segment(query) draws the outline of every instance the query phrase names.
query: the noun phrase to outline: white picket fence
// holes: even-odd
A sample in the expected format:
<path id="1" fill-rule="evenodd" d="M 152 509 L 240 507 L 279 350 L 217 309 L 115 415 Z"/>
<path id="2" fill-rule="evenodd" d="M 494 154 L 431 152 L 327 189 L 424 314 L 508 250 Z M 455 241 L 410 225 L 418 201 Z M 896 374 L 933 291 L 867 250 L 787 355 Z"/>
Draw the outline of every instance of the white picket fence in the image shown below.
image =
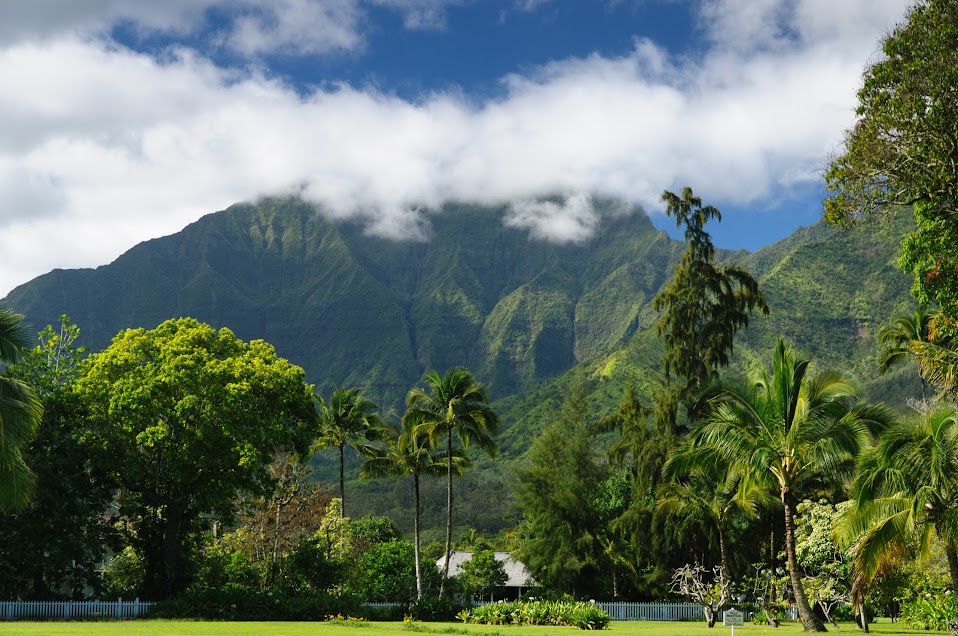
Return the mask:
<path id="1" fill-rule="evenodd" d="M 144 617 L 154 603 L 119 599 L 115 601 L 80 601 L 66 602 L 22 601 L 0 602 L 0 620 L 68 620 L 131 619 Z M 696 604 L 678 602 L 674 603 L 664 602 L 643 603 L 635 602 L 596 602 L 595 605 L 605 611 L 614 621 L 663 621 L 704 620 L 703 608 Z M 399 607 L 400 603 L 368 603 L 368 607 Z M 796 607 L 790 607 L 786 617 L 791 620 L 798 620 Z M 745 612 L 745 620 L 750 621 L 752 617 L 751 612 Z M 721 612 L 717 620 L 722 620 Z"/>
<path id="2" fill-rule="evenodd" d="M 143 617 L 154 603 L 142 602 L 138 599 L 131 601 L 118 600 L 114 601 L 71 601 L 67 602 L 43 601 L 16 601 L 0 602 L 0 620 L 85 620 L 108 619 L 133 619 Z"/>
<path id="3" fill-rule="evenodd" d="M 699 604 L 682 602 L 597 602 L 594 604 L 603 610 L 615 621 L 682 621 L 705 620 L 704 610 Z M 797 620 L 797 610 L 794 606 L 787 609 L 786 618 L 790 620 Z M 743 613 L 746 621 L 751 621 L 753 616 L 752 611 L 747 611 Z M 722 622 L 724 612 L 720 612 L 717 621 Z"/>

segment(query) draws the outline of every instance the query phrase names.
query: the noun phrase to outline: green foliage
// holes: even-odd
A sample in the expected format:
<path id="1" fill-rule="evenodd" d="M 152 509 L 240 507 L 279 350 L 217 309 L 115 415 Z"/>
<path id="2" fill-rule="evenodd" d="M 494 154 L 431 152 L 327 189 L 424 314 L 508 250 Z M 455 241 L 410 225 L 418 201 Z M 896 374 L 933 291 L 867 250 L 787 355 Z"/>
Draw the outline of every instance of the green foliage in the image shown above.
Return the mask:
<path id="1" fill-rule="evenodd" d="M 345 516 L 344 448 L 348 447 L 356 449 L 363 455 L 370 455 L 372 450 L 368 443 L 377 440 L 385 434 L 384 425 L 377 412 L 378 405 L 362 395 L 359 388 L 338 387 L 334 391 L 328 403 L 322 397 L 318 397 L 319 427 L 319 436 L 313 446 L 313 450 L 321 450 L 328 447 L 334 447 L 338 450 L 339 474 L 340 515 Z"/>
<path id="2" fill-rule="evenodd" d="M 341 585 L 347 573 L 348 564 L 345 559 L 331 551 L 328 543 L 320 536 L 300 542 L 285 558 L 282 571 L 282 587 L 298 592 L 307 593 L 324 593 Z"/>
<path id="3" fill-rule="evenodd" d="M 666 389 L 678 380 L 675 395 L 686 404 L 692 419 L 691 402 L 706 382 L 715 378 L 720 368 L 728 365 L 737 331 L 748 326 L 750 314 L 757 309 L 768 315 L 769 309 L 755 279 L 744 269 L 732 265 L 717 266 L 713 263 L 715 252 L 710 236 L 704 229 L 705 222 L 713 218 L 721 220 L 720 212 L 712 206 L 702 206 L 701 199 L 693 195 L 691 188 L 685 187 L 681 197 L 669 191 L 663 192 L 662 199 L 667 205 L 666 214 L 676 217 L 676 227 L 685 227 L 686 249 L 671 281 L 660 290 L 653 301 L 653 309 L 662 313 L 657 326 L 658 336 L 664 339 L 665 351 L 663 362 Z M 671 415 L 673 426 L 676 418 Z"/>
<path id="4" fill-rule="evenodd" d="M 855 457 L 873 441 L 894 420 L 894 414 L 883 405 L 871 405 L 859 399 L 847 374 L 826 369 L 809 374 L 809 360 L 800 358 L 780 340 L 773 356 L 771 373 L 762 370 L 748 379 L 727 380 L 710 387 L 703 399 L 708 399 L 706 417 L 690 433 L 691 452 L 674 460 L 679 465 L 704 460 L 706 467 L 727 464 L 742 475 L 742 485 L 754 484 L 768 488 L 780 497 L 784 511 L 787 563 L 794 596 L 805 628 L 810 631 L 824 631 L 824 624 L 814 615 L 805 595 L 795 554 L 794 517 L 798 494 L 803 487 L 840 482 L 851 474 Z"/>
<path id="5" fill-rule="evenodd" d="M 442 377 L 434 371 L 427 373 L 424 379 L 428 389 L 412 388 L 406 398 L 407 410 L 403 418 L 404 424 L 428 433 L 432 445 L 436 446 L 440 440 L 445 439 L 445 457 L 447 480 L 445 559 L 443 570 L 443 581 L 440 587 L 440 599 L 445 595 L 445 581 L 448 577 L 452 540 L 453 496 L 453 477 L 458 468 L 453 445 L 453 436 L 457 438 L 464 449 L 473 441 L 489 456 L 495 456 L 498 450 L 493 438 L 498 432 L 499 416 L 489 405 L 486 389 L 465 368 L 453 368 Z"/>
<path id="6" fill-rule="evenodd" d="M 23 382 L 4 373 L 0 375 L 0 513 L 20 510 L 28 503 L 36 488 L 36 476 L 23 459 L 23 452 L 34 436 L 43 414 L 43 407 L 34 389 Z M 17 362 L 23 351 L 29 349 L 29 337 L 21 315 L 0 306 L 0 369 Z"/>
<path id="7" fill-rule="evenodd" d="M 594 429 L 588 418 L 582 394 L 580 390 L 568 397 L 564 414 L 545 429 L 529 451 L 525 464 L 518 472 L 516 495 L 524 517 L 520 528 L 521 542 L 515 556 L 527 566 L 538 583 L 548 590 L 584 594 L 597 594 L 603 590 L 604 580 L 610 564 L 603 548 L 602 537 L 608 533 L 613 511 L 603 513 L 600 509 L 602 502 L 596 498 L 606 477 L 606 471 L 601 462 Z"/>
<path id="8" fill-rule="evenodd" d="M 151 618 L 229 621 L 313 621 L 326 616 L 364 616 L 364 610 L 360 599 L 346 594 L 328 594 L 322 593 L 280 594 L 267 591 L 232 588 L 224 589 L 205 588 L 194 590 L 189 590 L 173 599 L 163 601 L 155 606 L 150 613 Z"/>
<path id="9" fill-rule="evenodd" d="M 186 587 L 187 572 L 183 565 L 193 551 L 193 536 L 202 513 L 212 513 L 228 520 L 234 517 L 236 496 L 241 492 L 263 492 L 270 484 L 269 467 L 277 450 L 305 450 L 315 431 L 311 388 L 305 384 L 303 370 L 278 357 L 272 347 L 261 340 L 243 344 L 227 329 L 217 331 L 190 318 L 165 322 L 154 330 L 134 329 L 120 333 L 109 348 L 90 357 L 73 389 L 86 408 L 87 441 L 110 457 L 109 479 L 124 495 L 118 503 L 119 516 L 126 521 L 127 538 L 148 563 L 147 597 L 162 598 Z"/>
<path id="10" fill-rule="evenodd" d="M 928 558 L 936 537 L 942 537 L 948 558 L 958 570 L 958 506 L 954 495 L 958 490 L 958 418 L 953 408 L 941 408 L 935 411 L 906 419 L 885 431 L 876 445 L 861 457 L 852 490 L 854 506 L 842 528 L 844 544 L 851 546 L 855 570 L 867 583 L 905 555 L 913 554 L 920 559 Z M 953 592 L 958 589 L 958 572 L 954 571 L 952 583 Z"/>
<path id="11" fill-rule="evenodd" d="M 416 598 L 416 587 L 414 553 L 414 546 L 409 542 L 396 537 L 373 545 L 361 556 L 355 568 L 358 575 L 353 578 L 352 586 L 358 595 L 369 601 L 390 602 L 408 602 Z"/>
<path id="12" fill-rule="evenodd" d="M 75 378 L 84 350 L 72 345 L 80 330 L 63 316 L 58 331 L 48 325 L 39 335 L 39 346 L 24 351 L 19 361 L 9 369 L 10 376 L 35 386 L 43 407 L 43 417 L 35 436 L 23 450 L 23 458 L 31 467 L 37 479 L 37 490 L 30 503 L 18 512 L 0 516 L 0 596 L 34 600 L 77 598 L 98 593 L 100 587 L 98 567 L 110 549 L 117 549 L 112 517 L 106 514 L 115 493 L 105 473 L 110 459 L 83 441 L 82 406 L 68 388 Z"/>
<path id="13" fill-rule="evenodd" d="M 454 620 L 464 609 L 462 603 L 454 598 L 421 598 L 412 603 L 409 608 L 409 617 L 414 620 L 429 622 L 444 622 Z"/>
<path id="14" fill-rule="evenodd" d="M 958 7 L 952 0 L 921 0 L 910 9 L 906 20 L 883 40 L 883 57 L 868 68 L 858 95 L 857 122 L 846 134 L 844 153 L 833 159 L 826 174 L 827 186 L 834 194 L 824 203 L 827 221 L 846 225 L 886 209 L 889 204 L 915 205 L 917 228 L 902 244 L 901 266 L 914 277 L 914 294 L 924 304 L 935 301 L 943 311 L 939 329 L 952 332 L 958 313 L 958 272 L 953 245 L 958 244 L 958 224 L 954 223 L 958 198 L 958 107 Z"/>
<path id="15" fill-rule="evenodd" d="M 457 616 L 462 622 L 487 625 L 537 625 L 574 626 L 584 630 L 606 629 L 611 621 L 608 614 L 591 603 L 535 600 L 506 603 L 493 603 L 461 611 Z"/>
<path id="16" fill-rule="evenodd" d="M 912 576 L 910 583 L 900 598 L 900 621 L 906 629 L 945 631 L 958 614 L 954 592 L 947 577 L 943 576 L 925 576 Z"/>
<path id="17" fill-rule="evenodd" d="M 504 585 L 508 578 L 501 562 L 497 560 L 493 551 L 488 549 L 478 549 L 472 553 L 472 557 L 461 565 L 460 572 L 456 577 L 458 586 L 464 594 L 481 599 L 489 592 Z"/>
<path id="18" fill-rule="evenodd" d="M 143 587 L 147 577 L 147 565 L 142 557 L 130 546 L 126 546 L 110 560 L 103 572 L 104 591 L 109 598 L 125 598 L 138 597 L 139 592 Z"/>

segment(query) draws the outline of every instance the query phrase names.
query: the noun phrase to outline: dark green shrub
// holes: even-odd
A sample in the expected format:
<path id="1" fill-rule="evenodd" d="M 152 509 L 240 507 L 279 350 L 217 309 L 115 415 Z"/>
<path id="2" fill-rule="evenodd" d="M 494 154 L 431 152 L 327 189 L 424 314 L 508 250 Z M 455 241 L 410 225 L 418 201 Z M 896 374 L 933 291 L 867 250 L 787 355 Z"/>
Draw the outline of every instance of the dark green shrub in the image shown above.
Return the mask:
<path id="1" fill-rule="evenodd" d="M 455 620 L 458 613 L 464 609 L 463 605 L 457 601 L 449 598 L 441 599 L 425 598 L 412 603 L 409 608 L 409 614 L 413 620 L 429 622 L 443 622 Z"/>
<path id="2" fill-rule="evenodd" d="M 155 618 L 242 621 L 309 621 L 324 620 L 331 615 L 363 617 L 364 610 L 359 599 L 348 595 L 337 595 L 322 593 L 296 594 L 285 594 L 235 588 L 221 589 L 196 589 L 188 591 L 173 599 L 161 602 L 154 607 L 150 615 Z"/>

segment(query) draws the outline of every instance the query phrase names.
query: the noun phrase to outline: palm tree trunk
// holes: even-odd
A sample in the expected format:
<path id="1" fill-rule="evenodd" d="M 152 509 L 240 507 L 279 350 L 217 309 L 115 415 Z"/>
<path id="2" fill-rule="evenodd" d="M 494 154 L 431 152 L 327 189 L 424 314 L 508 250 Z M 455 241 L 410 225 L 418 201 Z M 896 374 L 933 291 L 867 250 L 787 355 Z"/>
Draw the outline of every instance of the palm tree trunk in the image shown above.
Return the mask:
<path id="1" fill-rule="evenodd" d="M 344 502 L 345 498 L 344 475 L 344 446 L 338 446 L 339 456 L 339 483 L 340 505 L 340 515 L 341 519 L 345 518 L 345 507 Z"/>
<path id="2" fill-rule="evenodd" d="M 417 600 L 421 600 L 422 596 L 422 588 L 420 546 L 420 499 L 419 478 L 418 474 L 413 474 L 414 482 L 414 543 L 415 569 L 417 596 Z"/>
<path id="3" fill-rule="evenodd" d="M 447 509 L 444 570 L 441 582 L 439 598 L 444 598 L 445 584 L 448 577 L 451 553 L 452 519 L 453 491 L 452 478 L 453 472 L 452 463 L 452 428 L 449 428 L 447 440 L 447 471 L 448 475 L 447 486 Z"/>
<path id="4" fill-rule="evenodd" d="M 958 598 L 958 553 L 954 544 L 950 541 L 948 541 L 945 548 L 946 556 L 948 561 L 951 580 L 953 590 L 953 594 L 956 594 L 955 598 Z"/>
<path id="5" fill-rule="evenodd" d="M 717 527 L 719 537 L 720 557 L 720 563 L 722 571 L 722 576 L 726 578 L 730 577 L 727 558 L 727 551 L 724 532 L 722 530 L 720 521 Z"/>
<path id="6" fill-rule="evenodd" d="M 785 539 L 787 562 L 793 593 L 800 618 L 806 632 L 827 632 L 824 624 L 812 610 L 805 595 L 799 574 L 795 549 L 794 526 L 792 507 L 792 496 L 790 492 L 783 489 L 781 497 L 783 503 L 785 519 Z"/>

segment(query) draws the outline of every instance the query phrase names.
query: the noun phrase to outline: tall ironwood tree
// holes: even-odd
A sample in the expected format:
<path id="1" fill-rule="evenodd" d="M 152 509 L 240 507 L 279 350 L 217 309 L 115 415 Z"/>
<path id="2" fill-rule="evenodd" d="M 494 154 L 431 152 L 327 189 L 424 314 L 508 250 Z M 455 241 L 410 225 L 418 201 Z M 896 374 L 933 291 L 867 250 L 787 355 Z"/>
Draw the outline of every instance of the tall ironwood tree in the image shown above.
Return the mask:
<path id="1" fill-rule="evenodd" d="M 672 411 L 666 416 L 675 431 L 677 402 L 684 403 L 691 421 L 695 419 L 694 403 L 699 390 L 709 381 L 715 379 L 720 368 L 727 365 L 733 348 L 735 334 L 740 328 L 747 327 L 751 313 L 757 309 L 768 315 L 768 305 L 754 278 L 742 268 L 732 265 L 714 265 L 714 246 L 704 226 L 711 219 L 721 220 L 721 214 L 714 206 L 706 205 L 686 186 L 680 195 L 666 190 L 662 196 L 668 215 L 675 217 L 677 227 L 685 226 L 684 235 L 687 246 L 672 280 L 661 289 L 654 299 L 652 308 L 662 313 L 657 325 L 658 336 L 664 340 L 663 372 L 665 381 L 665 394 L 659 400 Z"/>

